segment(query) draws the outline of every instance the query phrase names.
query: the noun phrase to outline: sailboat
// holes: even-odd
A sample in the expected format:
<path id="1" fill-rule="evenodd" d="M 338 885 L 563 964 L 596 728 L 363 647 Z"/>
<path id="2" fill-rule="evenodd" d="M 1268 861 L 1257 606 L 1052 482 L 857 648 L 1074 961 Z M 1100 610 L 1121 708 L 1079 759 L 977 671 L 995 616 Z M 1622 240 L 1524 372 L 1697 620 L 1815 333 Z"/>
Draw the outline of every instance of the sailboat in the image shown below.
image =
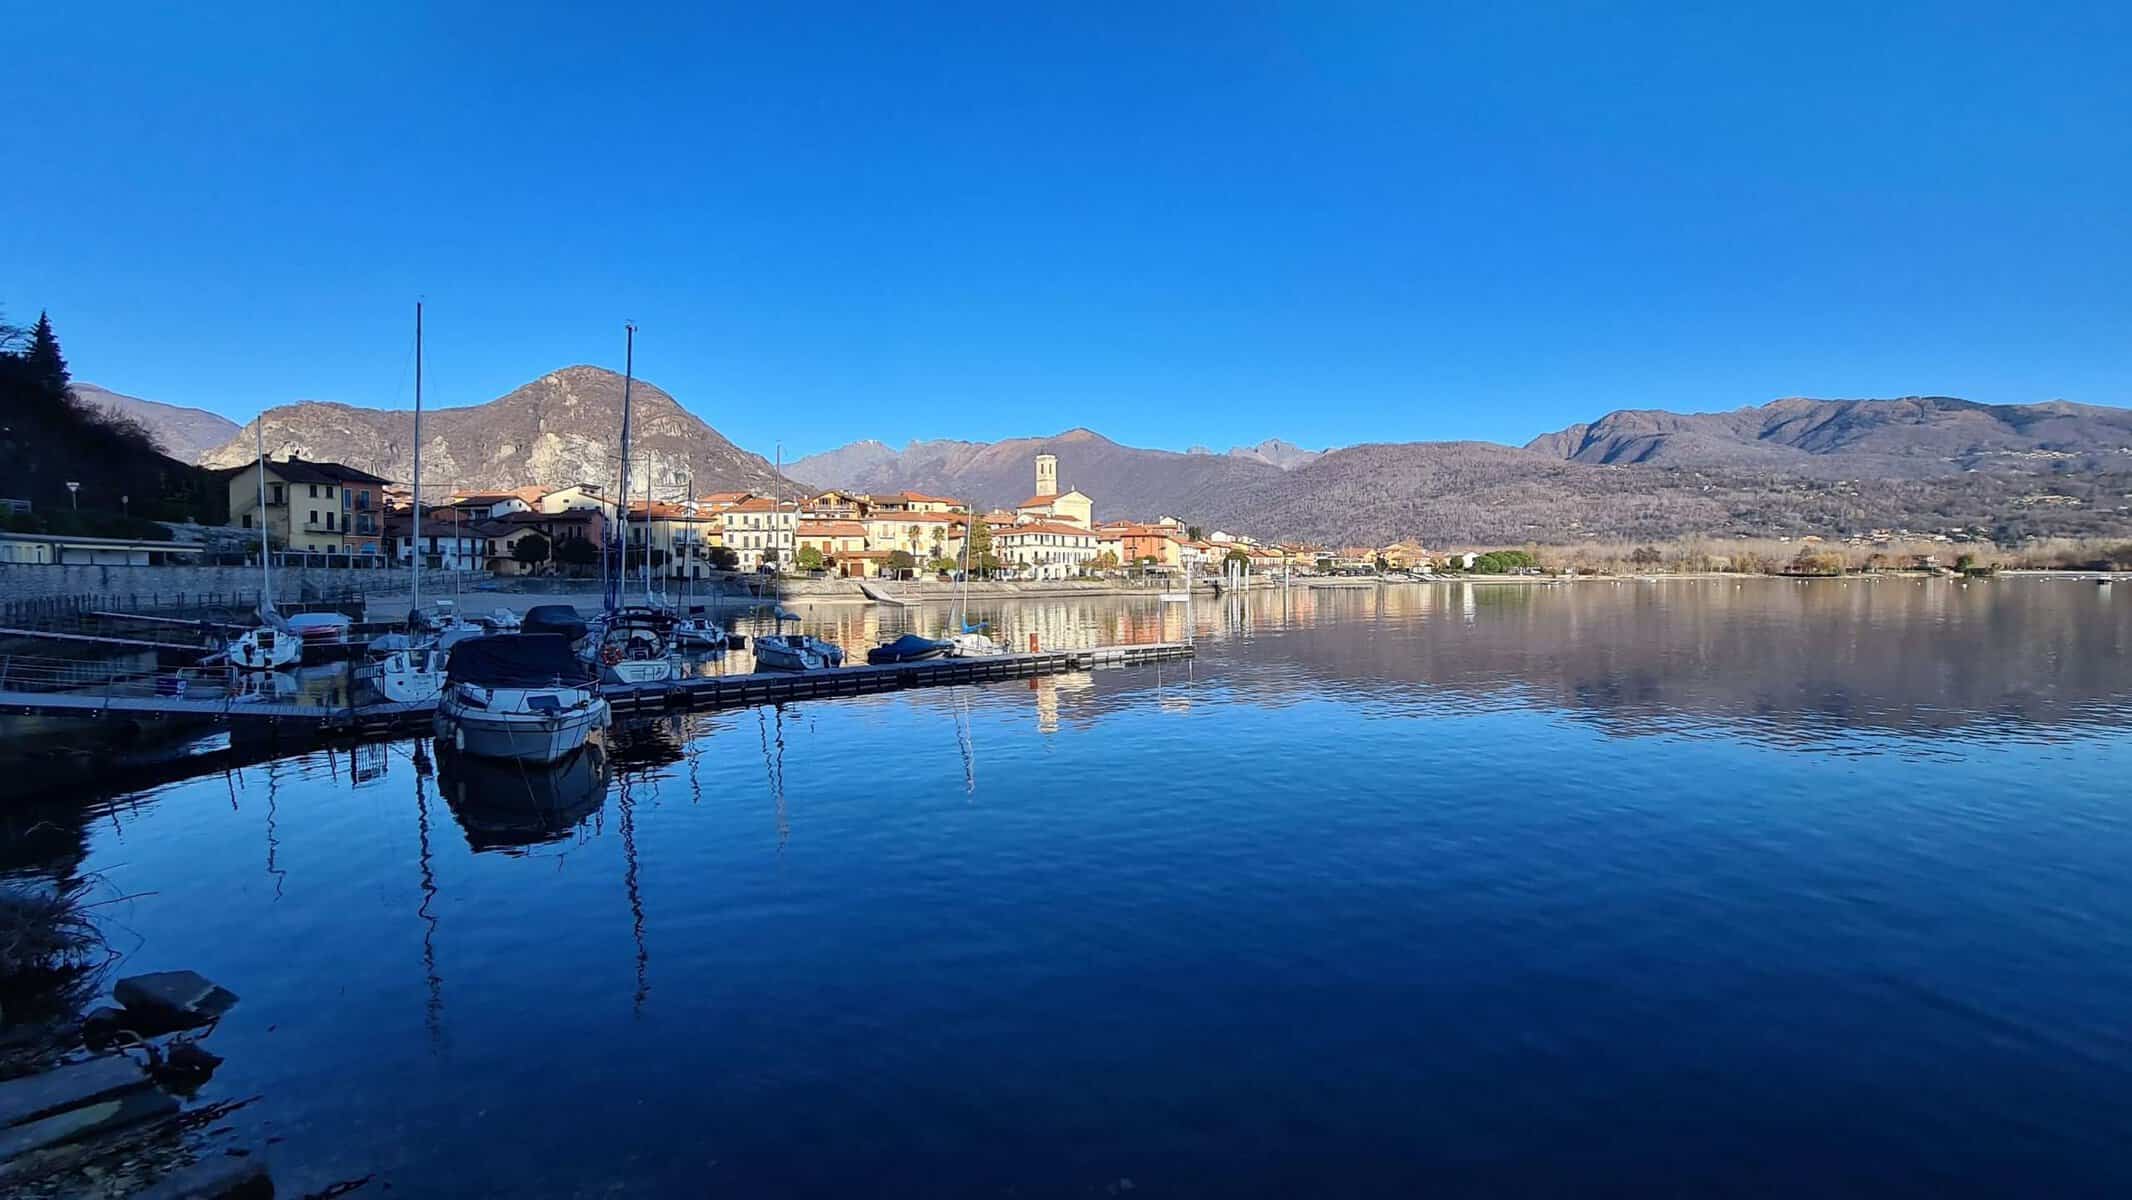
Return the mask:
<path id="1" fill-rule="evenodd" d="M 659 683 L 672 679 L 677 671 L 670 640 L 675 618 L 671 611 L 651 604 L 649 569 L 650 511 L 647 506 L 646 605 L 626 606 L 622 600 L 627 587 L 629 482 L 634 324 L 626 328 L 625 377 L 622 412 L 618 517 L 618 532 L 609 542 L 617 569 L 606 574 L 603 612 L 593 621 L 579 653 L 581 658 L 597 670 L 602 681 L 625 684 Z"/>
<path id="2" fill-rule="evenodd" d="M 974 508 L 966 504 L 963 555 L 963 590 L 954 619 L 957 631 L 949 635 L 950 648 L 948 652 L 951 657 L 976 657 L 1000 655 L 1006 650 L 984 632 L 985 623 L 970 624 L 968 606 L 972 563 L 971 559 L 975 528 Z"/>
<path id="3" fill-rule="evenodd" d="M 681 599 L 672 633 L 675 646 L 696 648 L 722 654 L 729 646 L 727 630 L 706 613 L 703 605 L 687 605 L 689 585 L 695 557 L 695 546 L 698 536 L 695 518 L 697 506 L 691 474 L 684 510 L 688 515 L 690 562 L 682 571 Z"/>
<path id="4" fill-rule="evenodd" d="M 263 414 L 254 420 L 258 457 L 258 519 L 261 541 L 262 589 L 257 610 L 260 625 L 246 632 L 226 647 L 226 658 L 231 665 L 241 670 L 278 670 L 300 662 L 302 651 L 301 639 L 274 608 L 265 478 L 266 464 L 263 441 Z"/>
<path id="5" fill-rule="evenodd" d="M 423 352 L 422 303 L 416 303 L 415 389 L 411 583 L 407 633 L 387 636 L 371 643 L 373 652 L 384 651 L 378 663 L 376 681 L 379 692 L 390 702 L 417 703 L 436 699 L 443 689 L 450 644 L 480 631 L 470 626 L 461 630 L 455 613 L 447 609 L 439 618 L 430 617 L 421 611 L 422 550 L 420 546 Z"/>

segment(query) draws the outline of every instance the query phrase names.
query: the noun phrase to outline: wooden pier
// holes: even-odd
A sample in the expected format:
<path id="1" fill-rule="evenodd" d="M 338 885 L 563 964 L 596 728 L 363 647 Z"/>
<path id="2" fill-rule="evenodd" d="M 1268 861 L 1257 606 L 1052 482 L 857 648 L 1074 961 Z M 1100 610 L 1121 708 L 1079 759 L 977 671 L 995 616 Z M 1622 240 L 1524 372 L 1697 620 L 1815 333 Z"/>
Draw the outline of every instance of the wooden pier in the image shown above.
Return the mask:
<path id="1" fill-rule="evenodd" d="M 879 666 L 857 666 L 806 672 L 758 672 L 741 675 L 679 678 L 655 684 L 602 685 L 601 692 L 619 718 L 673 712 L 711 710 L 883 693 L 926 687 L 971 684 L 1186 659 L 1196 652 L 1188 643 L 1153 643 L 943 659 Z M 389 733 L 425 724 L 434 712 L 435 701 L 384 702 L 338 707 L 224 696 L 182 695 L 161 677 L 127 679 L 122 686 L 47 691 L 18 689 L 0 672 L 0 714 L 90 717 L 174 718 L 289 727 L 321 735 Z"/>

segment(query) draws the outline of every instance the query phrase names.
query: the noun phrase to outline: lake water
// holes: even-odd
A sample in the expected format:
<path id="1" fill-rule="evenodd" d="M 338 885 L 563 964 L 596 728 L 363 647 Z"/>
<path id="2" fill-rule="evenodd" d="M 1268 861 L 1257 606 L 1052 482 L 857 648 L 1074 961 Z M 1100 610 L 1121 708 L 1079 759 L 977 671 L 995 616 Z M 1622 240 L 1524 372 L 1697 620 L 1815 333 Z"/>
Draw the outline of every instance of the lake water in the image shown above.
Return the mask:
<path id="1" fill-rule="evenodd" d="M 1399 1195 L 1429 1193 L 2091 1194 L 2120 1191 L 2132 1162 L 2132 588 L 2036 581 L 1412 586 L 1193 605 L 1118 600 L 1019 605 L 991 614 L 1018 645 L 1196 638 L 1195 662 L 683 718 L 616 732 L 604 755 L 549 774 L 441 760 L 414 742 L 298 757 L 110 797 L 65 794 L 10 809 L 0 865 L 18 876 L 100 876 L 105 892 L 144 894 L 107 910 L 128 970 L 197 968 L 244 997 L 210 1043 L 228 1059 L 203 1099 L 260 1098 L 228 1120 L 233 1144 L 270 1145 L 290 1195 L 370 1173 L 394 1195 Z M 853 643 L 943 621 L 939 610 L 818 609 L 818 624 Z"/>

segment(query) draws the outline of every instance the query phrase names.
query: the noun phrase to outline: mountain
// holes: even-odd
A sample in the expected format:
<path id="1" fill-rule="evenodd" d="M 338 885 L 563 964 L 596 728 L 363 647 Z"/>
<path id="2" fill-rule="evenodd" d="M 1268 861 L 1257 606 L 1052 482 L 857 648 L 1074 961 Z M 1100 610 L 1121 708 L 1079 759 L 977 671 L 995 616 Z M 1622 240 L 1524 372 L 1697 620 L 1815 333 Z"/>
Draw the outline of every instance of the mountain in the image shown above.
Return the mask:
<path id="1" fill-rule="evenodd" d="M 167 455 L 186 463 L 194 462 L 205 452 L 231 439 L 241 430 L 237 424 L 220 415 L 199 409 L 176 406 L 125 395 L 92 384 L 74 383 L 71 388 L 78 402 L 97 410 L 114 413 L 138 423 Z"/>
<path id="2" fill-rule="evenodd" d="M 423 457 L 424 490 L 498 490 L 533 484 L 610 483 L 617 478 L 623 376 L 602 368 L 574 365 L 543 376 L 495 400 L 472 407 L 425 409 Z M 760 456 L 738 448 L 656 386 L 639 379 L 633 384 L 632 492 L 648 484 L 656 496 L 673 499 L 692 481 L 698 494 L 716 490 L 775 490 L 794 496 L 804 489 Z M 413 412 L 306 401 L 262 413 L 268 455 L 337 461 L 396 481 L 412 479 Z M 254 436 L 250 426 L 200 458 L 205 467 L 229 467 L 255 461 Z"/>
<path id="3" fill-rule="evenodd" d="M 1525 449 L 1480 442 L 1370 444 L 1315 454 L 1275 441 L 1218 455 L 1197 447 L 1185 454 L 1121 446 L 1087 430 L 998 442 L 914 441 L 899 451 L 872 441 L 793 463 L 794 475 L 856 490 L 917 490 L 969 498 L 986 505 L 1012 504 L 1029 494 L 1033 455 L 1047 449 L 1060 456 L 1060 480 L 1092 495 L 1099 519 L 1176 514 L 1196 523 L 1270 537 L 1348 543 L 1417 537 L 1436 545 L 1666 538 L 1693 534 L 1771 536 L 1903 528 L 1925 531 L 1982 527 L 2002 540 L 2036 536 L 2132 536 L 2132 411 L 2063 403 L 1994 407 L 1945 397 L 1898 400 L 1784 400 L 1725 414 L 1620 411 L 1534 440 Z"/>
<path id="4" fill-rule="evenodd" d="M 1269 439 L 1251 447 L 1232 447 L 1228 452 L 1228 456 L 1256 460 L 1286 470 L 1309 464 L 1323 455 L 1324 451 L 1311 451 L 1279 439 Z"/>
<path id="5" fill-rule="evenodd" d="M 1219 455 L 1181 453 L 1124 446 L 1079 427 L 1047 438 L 1019 438 L 990 443 L 947 440 L 913 441 L 898 452 L 876 442 L 858 443 L 790 463 L 790 474 L 828 486 L 861 491 L 915 490 L 970 500 L 983 507 L 1011 506 L 1029 497 L 1034 490 L 1033 459 L 1040 452 L 1058 455 L 1060 489 L 1077 488 L 1095 498 L 1098 519 L 1120 516 L 1147 518 L 1217 505 L 1222 494 L 1254 495 L 1285 474 L 1279 467 L 1256 459 Z"/>
<path id="6" fill-rule="evenodd" d="M 2058 402 L 2030 405 L 1989 405 L 1947 397 L 1910 397 L 1890 400 L 1822 400 L 1791 398 L 1724 413 L 1682 414 L 1650 410 L 1624 410 L 1533 439 L 1525 448 L 1556 458 L 1587 464 L 1640 464 L 1696 468 L 1761 468 L 1825 478 L 1920 478 L 1975 470 L 2028 469 L 2041 462 L 2072 461 L 2083 467 L 2110 467 L 2113 456 L 2132 451 L 2132 411 Z"/>

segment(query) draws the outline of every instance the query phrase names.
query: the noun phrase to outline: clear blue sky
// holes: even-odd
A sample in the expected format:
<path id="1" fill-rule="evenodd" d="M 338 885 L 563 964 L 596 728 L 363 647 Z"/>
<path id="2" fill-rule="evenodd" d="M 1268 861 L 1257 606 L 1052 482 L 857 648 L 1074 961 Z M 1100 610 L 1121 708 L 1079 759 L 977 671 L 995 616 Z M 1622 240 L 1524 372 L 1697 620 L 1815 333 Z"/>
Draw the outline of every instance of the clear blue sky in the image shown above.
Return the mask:
<path id="1" fill-rule="evenodd" d="M 0 305 L 18 322 L 50 308 L 79 377 L 140 396 L 246 416 L 294 398 L 405 405 L 412 300 L 427 297 L 434 400 L 473 404 L 570 362 L 621 366 L 621 322 L 640 322 L 639 369 L 748 448 L 805 453 L 853 439 L 1043 434 L 1079 424 L 1144 445 L 1481 438 L 1515 441 L 1616 407 L 1729 408 L 1786 395 L 1954 394 L 1995 402 L 2132 400 L 2132 5 L 1801 2 L 1754 6 L 1336 4 L 797 5 L 563 7 L 378 4 L 237 9 L 77 4 L 9 5 L 16 74 L 0 79 L 13 170 L 0 194 Z"/>

